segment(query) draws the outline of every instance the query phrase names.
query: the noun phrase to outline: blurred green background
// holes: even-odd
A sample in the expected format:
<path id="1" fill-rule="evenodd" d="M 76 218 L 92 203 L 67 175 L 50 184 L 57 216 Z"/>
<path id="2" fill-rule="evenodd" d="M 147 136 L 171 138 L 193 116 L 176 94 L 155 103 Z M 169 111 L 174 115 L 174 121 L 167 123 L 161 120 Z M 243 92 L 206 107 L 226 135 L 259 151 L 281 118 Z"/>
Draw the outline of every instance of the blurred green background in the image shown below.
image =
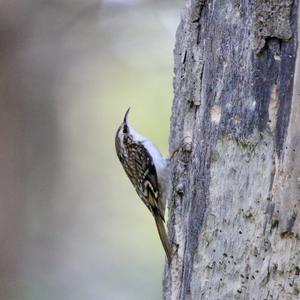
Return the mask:
<path id="1" fill-rule="evenodd" d="M 0 177 L 0 300 L 38 300 L 161 299 L 161 285 L 164 262 L 164 254 L 152 217 L 139 199 L 124 172 L 115 154 L 114 136 L 127 108 L 131 106 L 130 121 L 136 130 L 153 140 L 164 154 L 168 155 L 168 137 L 172 98 L 173 56 L 175 33 L 179 20 L 181 1 L 119 0 L 2 0 L 0 7 Z"/>

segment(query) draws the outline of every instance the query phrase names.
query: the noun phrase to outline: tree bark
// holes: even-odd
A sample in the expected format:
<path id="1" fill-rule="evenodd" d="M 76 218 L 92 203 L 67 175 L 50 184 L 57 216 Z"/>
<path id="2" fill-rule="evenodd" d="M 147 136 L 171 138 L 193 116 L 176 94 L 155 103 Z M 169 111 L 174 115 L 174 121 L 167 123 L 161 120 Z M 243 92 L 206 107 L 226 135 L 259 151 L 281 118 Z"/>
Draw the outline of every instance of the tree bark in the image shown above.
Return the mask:
<path id="1" fill-rule="evenodd" d="M 168 226 L 174 252 L 173 263 L 165 268 L 164 289 L 164 299 L 299 299 L 300 295 L 300 103 L 299 53 L 297 56 L 298 30 L 298 0 L 267 0 L 245 1 L 229 0 L 219 1 L 186 1 L 176 36 L 174 90 L 175 94 L 172 111 L 170 142 L 170 154 L 177 150 L 171 159 L 172 191 L 169 203 L 170 213 Z"/>

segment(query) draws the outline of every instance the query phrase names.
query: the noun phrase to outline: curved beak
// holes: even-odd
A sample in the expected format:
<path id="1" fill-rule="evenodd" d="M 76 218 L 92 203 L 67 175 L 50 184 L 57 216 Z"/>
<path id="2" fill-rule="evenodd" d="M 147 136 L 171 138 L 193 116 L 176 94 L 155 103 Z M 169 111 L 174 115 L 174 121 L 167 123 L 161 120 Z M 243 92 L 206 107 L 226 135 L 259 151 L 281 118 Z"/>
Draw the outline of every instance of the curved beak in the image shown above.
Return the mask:
<path id="1" fill-rule="evenodd" d="M 130 109 L 130 107 L 129 107 L 126 112 L 124 118 L 123 122 L 126 124 L 127 124 L 127 120 Z"/>

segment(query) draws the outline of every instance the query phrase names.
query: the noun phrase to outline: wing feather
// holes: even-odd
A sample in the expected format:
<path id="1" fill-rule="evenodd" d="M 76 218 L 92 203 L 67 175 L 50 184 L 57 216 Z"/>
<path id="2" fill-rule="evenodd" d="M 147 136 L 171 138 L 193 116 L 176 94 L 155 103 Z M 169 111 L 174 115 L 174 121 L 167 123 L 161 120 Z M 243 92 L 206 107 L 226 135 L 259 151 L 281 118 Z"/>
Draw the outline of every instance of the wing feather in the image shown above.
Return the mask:
<path id="1" fill-rule="evenodd" d="M 156 169 L 150 154 L 143 144 L 139 142 L 140 143 L 133 143 L 127 146 L 130 148 L 127 152 L 129 156 L 127 161 L 129 162 L 127 167 L 128 171 L 127 173 L 136 189 L 139 195 L 148 208 L 152 213 L 158 210 L 163 219 L 163 215 L 159 206 L 159 186 L 158 182 Z M 133 181 L 139 178 L 138 183 Z"/>

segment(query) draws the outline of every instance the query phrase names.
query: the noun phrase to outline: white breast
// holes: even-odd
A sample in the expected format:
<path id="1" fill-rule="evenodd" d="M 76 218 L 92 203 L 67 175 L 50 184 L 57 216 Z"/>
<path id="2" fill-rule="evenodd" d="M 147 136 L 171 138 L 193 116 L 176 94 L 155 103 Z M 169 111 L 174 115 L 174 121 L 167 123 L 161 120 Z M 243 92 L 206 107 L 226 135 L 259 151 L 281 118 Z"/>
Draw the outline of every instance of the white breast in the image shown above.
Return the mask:
<path id="1" fill-rule="evenodd" d="M 134 140 L 139 141 L 143 144 L 148 151 L 152 157 L 157 173 L 158 177 L 164 176 L 164 174 L 162 174 L 164 171 L 166 167 L 166 160 L 161 154 L 158 148 L 149 140 L 144 137 L 138 133 L 130 126 L 129 127 L 130 133 L 131 133 L 134 139 Z"/>

